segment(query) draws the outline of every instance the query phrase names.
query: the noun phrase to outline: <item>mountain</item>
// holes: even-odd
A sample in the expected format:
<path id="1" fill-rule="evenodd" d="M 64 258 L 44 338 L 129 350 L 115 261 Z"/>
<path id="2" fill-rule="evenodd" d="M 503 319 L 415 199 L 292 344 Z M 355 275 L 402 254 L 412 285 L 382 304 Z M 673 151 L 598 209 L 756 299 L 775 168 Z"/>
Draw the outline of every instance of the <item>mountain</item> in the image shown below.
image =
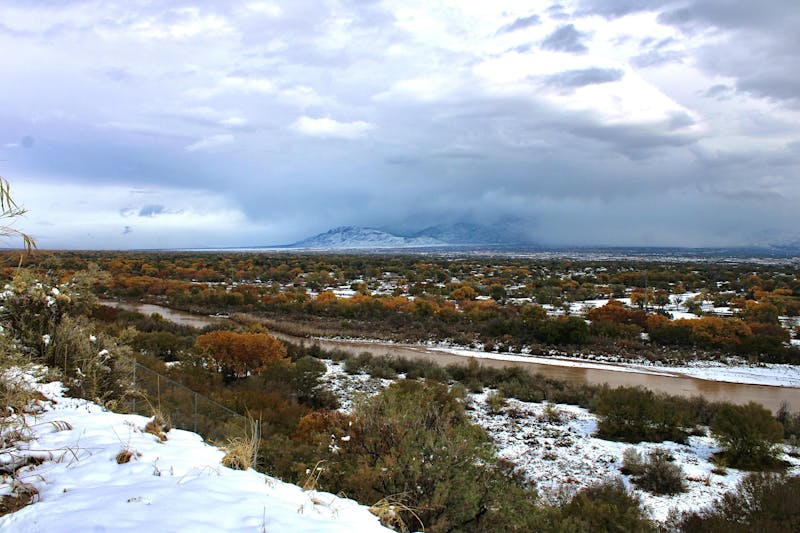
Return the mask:
<path id="1" fill-rule="evenodd" d="M 522 244 L 532 244 L 529 239 L 524 233 L 521 224 L 512 222 L 503 222 L 486 225 L 464 222 L 459 222 L 452 224 L 442 224 L 429 227 L 414 234 L 415 238 L 432 238 L 453 245 L 499 245 Z"/>
<path id="2" fill-rule="evenodd" d="M 449 244 L 438 239 L 428 236 L 416 236 L 408 237 L 400 236 L 377 229 L 353 226 L 341 226 L 294 243 L 288 246 L 292 248 L 350 249 L 369 249 L 418 248 L 444 246 Z"/>

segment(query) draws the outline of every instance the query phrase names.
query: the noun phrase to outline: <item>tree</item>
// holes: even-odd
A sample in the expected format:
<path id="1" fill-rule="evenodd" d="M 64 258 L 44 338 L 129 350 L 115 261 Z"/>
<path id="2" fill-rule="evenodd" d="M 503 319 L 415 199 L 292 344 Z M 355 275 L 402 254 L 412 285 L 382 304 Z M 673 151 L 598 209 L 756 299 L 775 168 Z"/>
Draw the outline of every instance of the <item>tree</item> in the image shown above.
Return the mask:
<path id="1" fill-rule="evenodd" d="M 776 460 L 777 446 L 783 436 L 783 427 L 773 416 L 769 410 L 754 402 L 750 402 L 746 405 L 724 404 L 718 411 L 711 424 L 711 432 L 724 448 L 724 457 L 732 467 L 753 468 L 773 465 Z"/>
<path id="2" fill-rule="evenodd" d="M 229 382 L 238 378 L 244 378 L 251 374 L 260 374 L 274 365 L 281 364 L 286 365 L 290 363 L 286 348 L 279 340 L 272 336 L 262 333 L 240 333 L 224 330 L 220 330 L 198 336 L 195 347 L 204 357 L 212 369 L 220 371 L 224 379 Z"/>

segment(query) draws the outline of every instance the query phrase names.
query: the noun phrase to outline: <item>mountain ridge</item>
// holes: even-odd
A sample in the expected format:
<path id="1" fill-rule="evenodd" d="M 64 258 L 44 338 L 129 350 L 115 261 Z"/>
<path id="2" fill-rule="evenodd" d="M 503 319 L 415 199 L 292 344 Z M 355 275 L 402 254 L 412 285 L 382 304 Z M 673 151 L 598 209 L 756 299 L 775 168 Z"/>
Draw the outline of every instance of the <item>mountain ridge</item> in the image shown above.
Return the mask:
<path id="1" fill-rule="evenodd" d="M 446 242 L 427 236 L 402 236 L 374 228 L 355 226 L 340 226 L 288 245 L 292 248 L 356 249 L 375 248 L 418 248 L 448 246 Z"/>

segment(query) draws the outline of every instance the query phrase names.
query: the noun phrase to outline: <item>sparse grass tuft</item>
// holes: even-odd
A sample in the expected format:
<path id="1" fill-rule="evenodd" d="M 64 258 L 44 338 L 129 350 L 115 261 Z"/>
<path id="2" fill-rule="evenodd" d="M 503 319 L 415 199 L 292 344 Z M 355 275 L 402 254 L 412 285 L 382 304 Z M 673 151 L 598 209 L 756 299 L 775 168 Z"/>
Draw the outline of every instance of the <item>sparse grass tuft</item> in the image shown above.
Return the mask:
<path id="1" fill-rule="evenodd" d="M 229 438 L 224 447 L 226 453 L 222 460 L 223 466 L 238 470 L 245 470 L 256 467 L 258 462 L 258 450 L 260 442 L 259 425 L 254 419 L 248 417 L 247 427 L 243 436 Z"/>
<path id="2" fill-rule="evenodd" d="M 396 531 L 405 532 L 411 531 L 402 518 L 402 514 L 407 513 L 414 517 L 417 523 L 421 525 L 420 530 L 424 532 L 425 528 L 417 513 L 417 510 L 409 506 L 404 502 L 404 498 L 401 496 L 390 496 L 383 498 L 370 507 L 369 510 L 372 514 L 378 517 L 381 524 Z"/>
<path id="3" fill-rule="evenodd" d="M 316 490 L 320 476 L 321 476 L 324 470 L 322 465 L 326 460 L 319 460 L 315 465 L 313 469 L 306 469 L 306 478 L 301 486 L 304 491 L 311 491 Z"/>
<path id="4" fill-rule="evenodd" d="M 128 447 L 124 447 L 126 448 L 121 449 L 116 456 L 116 462 L 119 464 L 124 464 L 129 463 L 133 459 L 142 455 L 140 453 L 133 450 Z"/>

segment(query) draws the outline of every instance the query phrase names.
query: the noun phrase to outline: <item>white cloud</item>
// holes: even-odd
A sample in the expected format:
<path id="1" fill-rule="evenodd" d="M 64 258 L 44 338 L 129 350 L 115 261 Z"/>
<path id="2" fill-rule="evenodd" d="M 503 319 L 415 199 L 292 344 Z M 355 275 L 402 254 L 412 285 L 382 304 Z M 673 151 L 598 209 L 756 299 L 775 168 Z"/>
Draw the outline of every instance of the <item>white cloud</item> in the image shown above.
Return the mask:
<path id="1" fill-rule="evenodd" d="M 280 17 L 283 13 L 282 8 L 274 2 L 262 1 L 255 1 L 249 3 L 244 6 L 246 10 L 253 13 L 264 14 L 273 17 Z"/>
<path id="2" fill-rule="evenodd" d="M 302 116 L 289 126 L 290 128 L 302 134 L 315 137 L 326 138 L 335 138 L 354 139 L 362 137 L 375 127 L 373 124 L 363 121 L 345 122 L 341 122 L 328 118 L 313 118 L 306 116 Z"/>
<path id="3" fill-rule="evenodd" d="M 131 29 L 134 34 L 145 39 L 166 39 L 183 40 L 196 37 L 222 36 L 233 33 L 234 29 L 225 18 L 214 14 L 201 14 L 199 8 L 184 8 L 173 10 L 167 18 L 169 22 L 163 21 L 156 18 L 148 18 L 133 25 Z"/>
<path id="4" fill-rule="evenodd" d="M 211 107 L 204 106 L 200 107 L 188 108 L 178 114 L 198 120 L 217 123 L 222 126 L 234 128 L 242 127 L 248 124 L 248 120 L 240 116 L 236 111 L 226 110 L 219 110 Z"/>
<path id="5" fill-rule="evenodd" d="M 246 94 L 268 94 L 275 91 L 275 84 L 270 80 L 265 78 L 255 77 L 251 78 L 240 76 L 224 76 L 211 86 L 193 88 L 184 92 L 185 96 L 202 100 L 208 99 L 221 94 L 234 92 Z"/>
<path id="6" fill-rule="evenodd" d="M 218 135 L 213 135 L 199 140 L 185 147 L 188 152 L 211 150 L 233 143 L 235 139 L 232 134 L 220 134 Z"/>

